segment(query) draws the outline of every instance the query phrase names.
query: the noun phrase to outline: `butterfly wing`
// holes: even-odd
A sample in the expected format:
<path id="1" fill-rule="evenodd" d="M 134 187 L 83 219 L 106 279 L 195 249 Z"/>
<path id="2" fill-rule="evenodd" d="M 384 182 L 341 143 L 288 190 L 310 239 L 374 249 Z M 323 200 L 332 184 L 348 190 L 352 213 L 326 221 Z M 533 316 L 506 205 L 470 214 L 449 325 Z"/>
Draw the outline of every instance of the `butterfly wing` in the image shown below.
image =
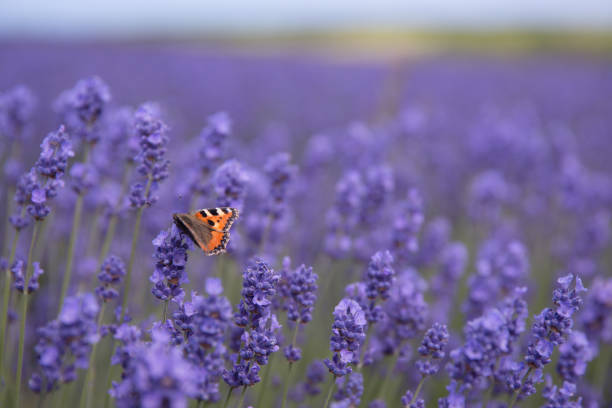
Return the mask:
<path id="1" fill-rule="evenodd" d="M 174 215 L 174 222 L 208 255 L 214 255 L 225 252 L 226 247 L 229 240 L 229 229 L 238 216 L 238 210 L 230 207 L 221 207 L 219 208 L 203 209 L 190 214 L 184 213 Z"/>

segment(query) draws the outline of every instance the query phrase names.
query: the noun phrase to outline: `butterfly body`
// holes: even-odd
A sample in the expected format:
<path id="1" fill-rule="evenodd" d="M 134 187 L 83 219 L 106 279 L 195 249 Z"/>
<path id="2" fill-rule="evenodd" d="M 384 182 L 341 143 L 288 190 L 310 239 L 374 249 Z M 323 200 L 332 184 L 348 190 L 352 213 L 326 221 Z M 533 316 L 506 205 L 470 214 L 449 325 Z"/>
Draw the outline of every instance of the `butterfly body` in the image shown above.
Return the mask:
<path id="1" fill-rule="evenodd" d="M 204 251 L 206 255 L 214 255 L 225 252 L 226 247 L 229 240 L 229 229 L 240 213 L 237 209 L 229 207 L 218 207 L 198 210 L 190 213 L 177 213 L 173 214 L 173 219 L 176 225 L 187 235 L 191 238 L 194 243 Z"/>

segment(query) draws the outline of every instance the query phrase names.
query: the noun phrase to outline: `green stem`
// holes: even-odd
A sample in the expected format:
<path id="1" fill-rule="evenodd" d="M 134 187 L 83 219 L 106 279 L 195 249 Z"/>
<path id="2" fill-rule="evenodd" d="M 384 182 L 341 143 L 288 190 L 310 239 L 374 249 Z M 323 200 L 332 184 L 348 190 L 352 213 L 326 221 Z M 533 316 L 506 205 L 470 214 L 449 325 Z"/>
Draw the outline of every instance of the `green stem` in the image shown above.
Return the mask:
<path id="1" fill-rule="evenodd" d="M 263 379 L 259 388 L 256 407 L 264 406 L 263 404 L 263 400 L 266 393 L 267 386 L 269 379 L 273 358 L 275 354 L 271 354 L 269 358 L 268 363 L 265 368 L 265 371 Z"/>
<path id="2" fill-rule="evenodd" d="M 523 384 L 523 379 L 528 379 L 531 372 L 532 372 L 533 368 L 531 367 L 530 367 L 527 372 L 525 376 L 521 380 L 521 384 L 514 394 L 511 402 L 509 406 L 509 408 L 513 408 L 513 407 L 516 403 L 519 397 Z"/>
<path id="3" fill-rule="evenodd" d="M 127 270 L 123 295 L 121 315 L 119 322 L 123 322 L 128 304 L 128 297 L 130 292 L 132 271 L 135 259 L 140 227 L 144 206 L 138 209 L 137 212 L 136 219 L 132 236 L 131 249 Z M 147 198 L 152 182 L 152 177 L 149 176 L 145 190 L 144 195 Z"/>
<path id="4" fill-rule="evenodd" d="M 6 378 L 5 374 L 4 363 L 5 363 L 4 356 L 6 334 L 6 330 L 9 308 L 10 289 L 12 281 L 10 269 L 15 257 L 16 248 L 20 232 L 18 229 L 15 233 L 11 248 L 8 265 L 5 271 L 5 282 L 3 292 L 3 304 L 0 326 L 0 375 Z"/>
<path id="5" fill-rule="evenodd" d="M 288 367 L 287 378 L 286 376 L 283 392 L 282 408 L 286 407 L 287 398 L 288 394 L 290 379 L 292 367 L 293 366 L 292 362 L 288 362 Z"/>
<path id="6" fill-rule="evenodd" d="M 98 345 L 101 340 L 97 341 L 99 342 L 94 343 L 90 356 L 89 363 L 81 396 L 80 405 L 82 407 L 91 407 L 92 398 L 93 392 L 93 388 L 95 381 L 96 374 L 95 363 Z M 100 331 L 101 323 L 102 323 L 105 310 L 106 302 L 104 302 L 101 307 L 98 318 L 97 323 L 97 330 Z"/>
<path id="7" fill-rule="evenodd" d="M 381 389 L 379 393 L 378 394 L 378 398 L 385 398 L 388 388 L 389 382 L 388 378 L 390 374 L 392 374 L 395 369 L 399 359 L 400 349 L 401 349 L 401 345 L 396 348 L 396 349 L 393 355 L 393 360 L 391 366 L 387 371 L 383 379 L 383 384 Z"/>
<path id="8" fill-rule="evenodd" d="M 422 377 L 418 384 L 413 396 L 408 406 L 412 405 L 417 399 L 426 377 Z"/>
<path id="9" fill-rule="evenodd" d="M 292 362 L 289 362 L 287 376 L 285 380 L 283 393 L 282 408 L 285 408 L 288 394 L 290 380 L 291 372 L 293 364 Z M 296 322 L 295 327 L 293 332 L 292 341 L 291 343 L 292 347 L 295 347 L 297 336 L 299 330 L 299 326 L 300 322 Z"/>
<path id="10" fill-rule="evenodd" d="M 165 300 L 163 306 L 163 318 L 162 322 L 165 323 L 167 319 L 167 312 L 168 304 L 168 300 Z"/>
<path id="11" fill-rule="evenodd" d="M 329 403 L 330 403 L 334 388 L 335 388 L 335 377 L 336 376 L 332 377 L 332 381 L 329 388 L 323 408 L 328 408 Z"/>
<path id="12" fill-rule="evenodd" d="M 247 386 L 243 386 L 243 390 L 242 390 L 239 402 L 237 406 L 238 408 L 242 408 L 242 406 L 243 406 L 246 394 Z"/>
<path id="13" fill-rule="evenodd" d="M 234 389 L 234 387 L 230 387 L 228 390 L 228 392 L 224 403 L 223 408 L 227 408 L 230 400 L 231 399 L 231 395 Z"/>
<path id="14" fill-rule="evenodd" d="M 91 287 L 95 287 L 97 283 L 97 275 L 110 249 L 110 247 L 114 238 L 118 220 L 118 216 L 116 212 L 113 212 L 110 216 L 109 221 L 98 260 L 97 272 L 93 275 L 92 280 Z M 131 166 L 127 165 L 124 170 L 119 198 L 117 207 L 120 207 L 127 190 Z"/>
<path id="15" fill-rule="evenodd" d="M 17 373 L 16 378 L 16 407 L 20 407 L 21 387 L 25 338 L 26 321 L 27 317 L 28 301 L 29 297 L 27 292 L 31 276 L 32 254 L 36 241 L 40 223 L 35 220 L 30 246 L 28 252 L 28 256 L 26 270 L 26 275 L 24 281 L 24 289 L 21 300 L 21 308 L 20 331 L 18 351 Z"/>
<path id="16" fill-rule="evenodd" d="M 70 283 L 73 265 L 75 245 L 80 225 L 80 221 L 84 202 L 84 194 L 79 194 L 76 201 L 75 210 L 73 217 L 72 226 L 67 255 L 66 272 L 65 270 L 61 291 L 59 303 L 58 314 L 62 311 L 63 305 Z"/>

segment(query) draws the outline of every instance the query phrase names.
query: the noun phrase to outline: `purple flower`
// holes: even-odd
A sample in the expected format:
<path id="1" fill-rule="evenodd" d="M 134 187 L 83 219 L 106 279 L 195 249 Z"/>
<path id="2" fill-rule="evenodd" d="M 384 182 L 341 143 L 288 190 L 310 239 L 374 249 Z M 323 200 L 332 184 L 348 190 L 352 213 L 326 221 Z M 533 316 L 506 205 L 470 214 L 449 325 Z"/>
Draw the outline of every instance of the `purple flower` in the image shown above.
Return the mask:
<path id="1" fill-rule="evenodd" d="M 393 257 L 389 251 L 379 251 L 374 254 L 370 260 L 364 281 L 366 288 L 366 295 L 369 300 L 374 301 L 379 298 L 384 301 L 389 298 L 389 293 L 391 286 L 395 280 L 395 272 L 392 265 L 393 261 Z"/>
<path id="2" fill-rule="evenodd" d="M 570 334 L 573 323 L 571 315 L 577 311 L 582 303 L 579 293 L 586 291 L 579 277 L 576 277 L 574 290 L 569 288 L 574 278 L 572 274 L 559 278 L 557 282 L 560 286 L 553 291 L 553 302 L 556 308 L 546 308 L 537 316 L 531 330 L 531 338 L 528 344 L 527 353 L 525 360 L 530 367 L 535 368 L 540 368 L 547 364 L 551 361 L 551 355 L 554 347 L 563 343 L 566 337 Z"/>
<path id="3" fill-rule="evenodd" d="M 83 138 L 90 143 L 96 142 L 99 138 L 98 132 L 92 129 L 104 112 L 107 105 L 111 98 L 108 86 L 98 77 L 94 76 L 78 81 L 73 88 L 62 93 L 55 102 L 55 107 L 71 131 Z"/>
<path id="4" fill-rule="evenodd" d="M 72 189 L 78 194 L 84 194 L 88 190 L 97 185 L 99 181 L 99 177 L 96 168 L 92 165 L 84 163 L 75 163 L 70 170 L 71 184 Z"/>
<path id="5" fill-rule="evenodd" d="M 364 181 L 365 187 L 365 191 L 361 205 L 360 214 L 361 221 L 367 225 L 376 222 L 381 210 L 392 195 L 394 190 L 394 180 L 392 168 L 382 165 L 368 168 L 366 172 Z"/>
<path id="6" fill-rule="evenodd" d="M 186 360 L 180 348 L 170 346 L 170 336 L 162 327 L 152 330 L 152 343 L 133 342 L 133 333 L 125 333 L 121 329 L 115 337 L 122 340 L 125 334 L 128 338 L 122 376 L 121 382 L 114 382 L 110 393 L 115 399 L 118 407 L 148 406 L 153 407 L 163 406 L 180 408 L 187 406 L 188 398 L 197 396 L 198 378 L 198 373 L 193 365 Z"/>
<path id="7" fill-rule="evenodd" d="M 291 185 L 295 178 L 297 171 L 297 166 L 290 164 L 291 157 L 289 153 L 278 153 L 268 158 L 264 166 L 264 172 L 269 184 L 269 193 L 266 205 L 266 213 L 270 215 L 273 219 L 279 219 L 284 213 Z"/>
<path id="8" fill-rule="evenodd" d="M 12 141 L 18 140 L 23 138 L 31 120 L 37 104 L 36 98 L 30 89 L 23 85 L 18 85 L 0 94 L 0 134 Z"/>
<path id="9" fill-rule="evenodd" d="M 411 259 L 418 249 L 418 235 L 424 222 L 423 201 L 419 191 L 415 189 L 411 189 L 408 193 L 406 200 L 402 202 L 400 211 L 398 216 L 394 218 L 392 228 L 391 247 L 393 252 L 399 259 L 404 260 Z"/>
<path id="10" fill-rule="evenodd" d="M 219 400 L 219 382 L 223 372 L 226 349 L 223 343 L 225 332 L 229 328 L 232 316 L 231 305 L 227 298 L 221 295 L 223 289 L 218 278 L 207 278 L 206 285 L 207 297 L 192 294 L 192 301 L 181 304 L 178 312 L 173 315 L 174 325 L 179 328 L 182 333 L 181 340 L 184 339 L 187 359 L 194 365 L 198 373 L 197 377 L 198 385 L 197 399 L 208 402 L 215 402 Z"/>
<path id="11" fill-rule="evenodd" d="M 217 168 L 213 176 L 213 181 L 214 189 L 217 195 L 217 205 L 224 206 L 234 207 L 239 209 L 243 208 L 244 200 L 246 195 L 246 191 L 249 178 L 242 165 L 236 159 L 232 159 L 225 162 Z"/>
<path id="12" fill-rule="evenodd" d="M 608 344 L 612 343 L 612 278 L 605 279 L 601 278 L 597 278 L 591 284 L 592 288 L 587 296 L 584 310 L 580 318 L 585 331 L 593 341 L 599 341 Z"/>
<path id="13" fill-rule="evenodd" d="M 425 329 L 425 322 L 428 311 L 428 306 L 424 299 L 423 288 L 420 284 L 421 279 L 415 270 L 407 269 L 399 274 L 396 282 L 391 288 L 390 297 L 384 305 L 384 309 L 387 319 L 383 320 L 383 325 L 381 331 L 387 333 L 382 336 L 382 340 L 386 345 L 390 349 L 391 353 L 398 347 L 407 340 L 416 337 L 417 333 Z"/>
<path id="14" fill-rule="evenodd" d="M 496 222 L 500 217 L 503 206 L 510 198 L 510 192 L 511 190 L 502 173 L 495 170 L 488 170 L 477 175 L 471 183 L 469 193 L 469 213 L 474 219 L 492 223 Z"/>
<path id="15" fill-rule="evenodd" d="M 199 160 L 199 164 L 203 174 L 210 174 L 214 168 L 218 166 L 226 155 L 225 151 L 228 137 L 232 131 L 232 122 L 229 116 L 226 112 L 218 112 L 208 117 L 207 124 L 200 133 L 201 147 L 198 152 Z"/>
<path id="16" fill-rule="evenodd" d="M 423 357 L 429 357 L 429 359 L 422 359 L 416 362 L 419 371 L 423 377 L 435 374 L 439 368 L 436 362 L 443 358 L 445 355 L 444 348 L 448 342 L 449 336 L 446 325 L 442 325 L 438 323 L 435 323 L 431 328 L 427 330 L 419 348 L 418 349 L 419 354 Z"/>
<path id="17" fill-rule="evenodd" d="M 38 329 L 39 340 L 34 349 L 38 360 L 40 372 L 35 372 L 29 381 L 30 388 L 36 392 L 41 392 L 44 383 L 47 392 L 56 389 L 60 384 L 74 381 L 77 377 L 76 369 L 88 369 L 89 357 L 93 344 L 97 342 L 99 338 L 96 325 L 96 320 L 99 308 L 94 295 L 86 293 L 78 296 L 66 298 L 62 309 L 57 319 Z"/>
<path id="18" fill-rule="evenodd" d="M 358 303 L 351 299 L 343 298 L 335 308 L 333 313 L 334 319 L 330 341 L 330 349 L 334 354 L 332 360 L 327 359 L 324 361 L 330 372 L 336 377 L 341 377 L 348 374 L 352 371 L 349 364 L 359 349 L 362 342 L 365 338 L 364 330 L 367 323 L 364 313 Z"/>
<path id="19" fill-rule="evenodd" d="M 124 263 L 118 256 L 110 255 L 102 264 L 100 273 L 97 275 L 101 285 L 95 289 L 95 293 L 102 302 L 107 302 L 118 297 L 119 295 L 117 289 L 113 287 L 119 284 L 126 273 L 126 269 Z"/>
<path id="20" fill-rule="evenodd" d="M 25 272 L 26 265 L 24 261 L 18 258 L 11 267 L 11 272 L 13 276 L 14 281 L 13 286 L 18 292 L 23 293 L 25 284 Z M 35 292 L 39 287 L 39 278 L 44 272 L 40 266 L 39 262 L 33 262 L 32 266 L 33 270 L 32 275 L 28 284 L 28 288 L 27 292 L 30 293 Z"/>
<path id="21" fill-rule="evenodd" d="M 425 407 L 425 403 L 423 399 L 422 398 L 418 398 L 413 402 L 411 403 L 412 400 L 414 396 L 414 394 L 411 390 L 407 390 L 405 394 L 401 397 L 401 402 L 404 407 L 413 408 L 423 408 Z"/>
<path id="22" fill-rule="evenodd" d="M 314 396 L 320 394 L 321 390 L 320 385 L 325 379 L 325 375 L 327 371 L 325 364 L 319 360 L 315 360 L 307 367 L 306 374 L 305 389 L 308 395 Z"/>
<path id="23" fill-rule="evenodd" d="M 189 281 L 185 272 L 185 268 L 188 257 L 187 251 L 189 247 L 186 237 L 174 223 L 170 229 L 161 231 L 153 241 L 155 248 L 155 252 L 154 257 L 156 261 L 155 268 L 150 280 L 153 284 L 152 292 L 154 296 L 161 300 L 167 301 L 176 298 L 180 300 L 184 295 L 184 291 L 181 286 Z"/>
<path id="24" fill-rule="evenodd" d="M 169 160 L 166 159 L 166 146 L 169 140 L 167 136 L 168 127 L 160 118 L 160 114 L 158 108 L 152 104 L 148 103 L 140 106 L 134 115 L 134 126 L 139 142 L 140 150 L 135 160 L 138 165 L 138 172 L 147 180 L 146 183 L 151 185 L 148 193 L 142 182 L 138 182 L 132 185 L 130 195 L 130 200 L 132 207 L 138 208 L 145 204 L 152 205 L 157 199 L 152 193 L 159 183 L 168 177 L 168 172 Z"/>
<path id="25" fill-rule="evenodd" d="M 280 277 L 269 265 L 259 258 L 255 258 L 249 264 L 243 273 L 243 283 L 242 296 L 237 311 L 234 315 L 234 322 L 238 327 L 243 329 L 240 339 L 240 347 L 238 351 L 239 358 L 235 355 L 233 359 L 234 363 L 232 369 L 224 371 L 223 378 L 230 387 L 250 386 L 260 381 L 259 374 L 260 366 L 268 363 L 268 357 L 279 349 L 277 338 L 277 332 L 281 327 L 276 318 L 271 312 L 272 299 L 276 292 L 276 287 Z"/>
<path id="26" fill-rule="evenodd" d="M 451 226 L 449 222 L 446 218 L 439 217 L 429 222 L 424 230 L 421 241 L 421 244 L 416 259 L 418 266 L 425 267 L 430 266 L 438 262 L 442 252 L 449 242 L 451 233 Z"/>
<path id="27" fill-rule="evenodd" d="M 343 175 L 336 185 L 336 197 L 334 205 L 328 212 L 326 218 L 326 223 L 328 230 L 325 243 L 326 251 L 333 255 L 343 256 L 351 249 L 351 235 L 358 224 L 360 210 L 362 205 L 362 201 L 366 191 L 365 186 L 359 173 L 355 171 L 349 171 Z"/>
<path id="28" fill-rule="evenodd" d="M 335 379 L 338 389 L 334 396 L 334 400 L 338 401 L 330 406 L 334 407 L 342 407 L 359 406 L 364 389 L 363 382 L 363 377 L 361 373 L 355 372 L 343 378 L 339 378 Z"/>
<path id="29" fill-rule="evenodd" d="M 587 363 L 595 357 L 596 351 L 589 343 L 586 336 L 583 332 L 573 331 L 570 335 L 566 342 L 559 346 L 559 358 L 557 364 L 557 371 L 563 380 L 572 383 L 576 383 L 586 372 Z"/>
<path id="30" fill-rule="evenodd" d="M 279 295 L 283 298 L 282 303 L 283 309 L 287 311 L 287 316 L 290 321 L 301 323 L 308 323 L 312 318 L 312 314 L 317 297 L 316 292 L 318 288 L 317 284 L 318 274 L 314 273 L 312 267 L 307 267 L 303 264 L 294 270 L 287 268 L 281 275 L 281 279 L 279 283 Z"/>
<path id="31" fill-rule="evenodd" d="M 562 387 L 558 388 L 557 386 L 553 385 L 551 377 L 547 374 L 546 381 L 546 385 L 541 393 L 547 401 L 543 408 L 578 408 L 582 407 L 581 398 L 576 396 L 576 385 L 573 383 L 565 380 Z"/>

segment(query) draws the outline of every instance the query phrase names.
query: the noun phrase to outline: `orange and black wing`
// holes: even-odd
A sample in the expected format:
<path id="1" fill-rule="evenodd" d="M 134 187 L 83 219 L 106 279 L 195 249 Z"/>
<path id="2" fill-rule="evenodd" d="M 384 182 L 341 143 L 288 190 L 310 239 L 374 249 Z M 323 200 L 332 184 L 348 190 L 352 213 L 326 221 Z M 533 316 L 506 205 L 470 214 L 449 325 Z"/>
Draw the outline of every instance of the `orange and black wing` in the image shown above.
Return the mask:
<path id="1" fill-rule="evenodd" d="M 217 208 L 203 209 L 190 214 L 175 214 L 174 219 L 178 226 L 208 255 L 215 255 L 224 252 L 229 240 L 229 229 L 239 214 L 237 209 L 228 207 L 221 207 Z"/>

